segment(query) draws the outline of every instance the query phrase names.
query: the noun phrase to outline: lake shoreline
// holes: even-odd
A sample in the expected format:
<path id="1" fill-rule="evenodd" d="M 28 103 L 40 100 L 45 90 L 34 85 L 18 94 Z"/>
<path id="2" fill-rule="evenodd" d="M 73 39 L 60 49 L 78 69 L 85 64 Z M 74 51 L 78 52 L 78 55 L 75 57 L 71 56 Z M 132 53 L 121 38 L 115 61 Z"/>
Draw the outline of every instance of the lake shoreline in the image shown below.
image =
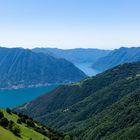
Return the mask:
<path id="1" fill-rule="evenodd" d="M 15 86 L 15 85 L 8 87 L 4 88 L 0 88 L 0 90 L 15 90 L 27 88 L 38 88 L 50 86 L 55 85 L 59 85 L 57 86 L 62 85 L 67 83 L 52 83 L 54 84 L 50 83 L 45 83 L 47 84 L 43 84 L 31 85 L 28 86 L 24 85 L 19 85 Z"/>
<path id="2" fill-rule="evenodd" d="M 10 109 L 17 107 L 15 106 L 19 106 L 30 101 L 34 100 L 40 96 L 42 96 L 42 95 L 50 92 L 58 87 L 59 85 L 54 84 L 52 85 L 41 87 L 32 87 L 26 88 L 14 89 L 0 90 L 0 108 L 8 108 L 6 107 L 12 108 Z"/>

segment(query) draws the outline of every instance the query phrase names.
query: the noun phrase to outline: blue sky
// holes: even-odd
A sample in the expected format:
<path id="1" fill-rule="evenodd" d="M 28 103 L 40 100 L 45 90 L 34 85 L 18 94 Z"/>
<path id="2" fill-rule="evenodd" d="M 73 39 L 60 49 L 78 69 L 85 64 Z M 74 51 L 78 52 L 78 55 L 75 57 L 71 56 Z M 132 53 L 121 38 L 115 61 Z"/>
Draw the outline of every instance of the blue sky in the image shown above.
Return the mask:
<path id="1" fill-rule="evenodd" d="M 118 48 L 122 46 L 140 46 L 140 0 L 0 0 L 0 45 L 8 47 L 23 47 L 27 48 L 40 47 L 47 47 L 70 48 L 82 47 L 87 48 L 98 48 L 109 49 Z"/>

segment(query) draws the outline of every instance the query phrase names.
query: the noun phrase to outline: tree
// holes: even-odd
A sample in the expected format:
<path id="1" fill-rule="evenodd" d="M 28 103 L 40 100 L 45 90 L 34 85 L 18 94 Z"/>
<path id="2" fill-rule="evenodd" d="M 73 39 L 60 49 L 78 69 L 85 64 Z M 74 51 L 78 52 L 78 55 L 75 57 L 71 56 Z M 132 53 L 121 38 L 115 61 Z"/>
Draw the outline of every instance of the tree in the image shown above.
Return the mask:
<path id="1" fill-rule="evenodd" d="M 10 108 L 6 108 L 7 113 L 12 114 L 12 112 Z"/>
<path id="2" fill-rule="evenodd" d="M 35 127 L 35 125 L 33 121 L 31 120 L 27 120 L 27 126 L 30 127 Z"/>
<path id="3" fill-rule="evenodd" d="M 7 118 L 3 117 L 0 121 L 0 125 L 4 127 L 7 127 L 9 123 L 9 122 Z"/>
<path id="4" fill-rule="evenodd" d="M 20 120 L 22 123 L 26 123 L 26 119 L 22 116 L 20 119 Z"/>
<path id="5" fill-rule="evenodd" d="M 21 130 L 20 130 L 19 126 L 15 125 L 15 127 L 14 125 L 12 131 L 15 135 L 20 137 Z"/>
<path id="6" fill-rule="evenodd" d="M 4 117 L 3 111 L 2 113 L 0 110 L 0 119 Z"/>
<path id="7" fill-rule="evenodd" d="M 20 118 L 19 120 L 18 118 L 17 123 L 22 124 L 22 120 Z"/>
<path id="8" fill-rule="evenodd" d="M 68 135 L 67 134 L 64 138 L 64 140 L 71 140 L 71 137 Z"/>
<path id="9" fill-rule="evenodd" d="M 8 126 L 8 128 L 11 132 L 14 125 L 14 122 L 11 120 L 10 119 Z"/>

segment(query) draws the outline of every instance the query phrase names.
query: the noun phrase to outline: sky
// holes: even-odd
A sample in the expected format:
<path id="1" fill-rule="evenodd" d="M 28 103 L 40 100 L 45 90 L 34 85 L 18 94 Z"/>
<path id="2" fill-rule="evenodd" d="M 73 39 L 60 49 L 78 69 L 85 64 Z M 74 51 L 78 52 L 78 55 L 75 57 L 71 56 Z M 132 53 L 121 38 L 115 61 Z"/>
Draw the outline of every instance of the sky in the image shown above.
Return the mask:
<path id="1" fill-rule="evenodd" d="M 118 48 L 124 46 L 128 47 L 135 46 L 140 46 L 140 0 L 0 0 L 0 46 L 9 47 L 22 47 L 26 48 L 43 47 L 54 47 L 66 49 L 69 48 L 90 48 L 111 49 Z"/>

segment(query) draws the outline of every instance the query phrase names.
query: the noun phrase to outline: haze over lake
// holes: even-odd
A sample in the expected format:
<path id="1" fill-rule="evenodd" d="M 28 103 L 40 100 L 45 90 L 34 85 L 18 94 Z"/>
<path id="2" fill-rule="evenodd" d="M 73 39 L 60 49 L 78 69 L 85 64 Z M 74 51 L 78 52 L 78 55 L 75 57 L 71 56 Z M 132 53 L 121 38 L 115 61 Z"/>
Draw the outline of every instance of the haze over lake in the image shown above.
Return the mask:
<path id="1" fill-rule="evenodd" d="M 50 91 L 56 88 L 59 85 L 49 85 L 51 86 L 43 87 L 39 87 L 29 88 L 13 89 L 4 90 L 0 90 L 0 108 L 4 108 L 8 107 L 13 108 L 17 106 L 21 105 L 32 100 L 33 100 L 42 95 L 49 92 Z"/>
<path id="2" fill-rule="evenodd" d="M 86 75 L 90 76 L 94 76 L 99 73 L 101 72 L 99 71 L 98 71 L 92 68 L 90 63 L 84 63 L 82 64 L 75 64 L 78 68 L 82 70 Z"/>

